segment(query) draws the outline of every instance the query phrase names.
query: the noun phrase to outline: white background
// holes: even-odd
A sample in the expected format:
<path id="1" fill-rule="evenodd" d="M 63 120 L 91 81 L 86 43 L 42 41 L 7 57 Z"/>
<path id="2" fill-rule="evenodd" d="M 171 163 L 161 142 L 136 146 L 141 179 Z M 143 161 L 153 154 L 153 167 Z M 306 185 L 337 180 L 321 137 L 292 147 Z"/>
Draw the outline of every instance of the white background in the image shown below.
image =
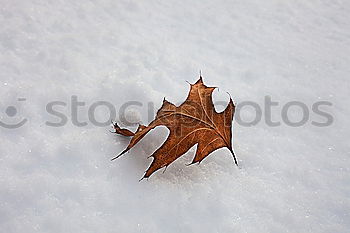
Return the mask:
<path id="1" fill-rule="evenodd" d="M 350 4 L 347 0 L 241 1 L 138 1 L 90 0 L 82 1 L 52 0 L 48 1 L 0 0 L 0 121 L 13 124 L 27 117 L 28 122 L 18 130 L 0 128 L 0 232 L 92 232 L 277 232 L 350 232 L 350 175 L 349 120 Z M 152 160 L 147 158 L 164 140 L 168 131 L 163 128 L 153 131 L 126 155 L 113 162 L 109 160 L 127 146 L 128 139 L 109 133 L 110 127 L 96 127 L 88 121 L 87 112 L 92 103 L 99 100 L 109 101 L 118 108 L 128 100 L 140 101 L 144 105 L 130 110 L 126 117 L 148 124 L 147 103 L 152 101 L 158 110 L 164 96 L 173 103 L 180 103 L 185 100 L 190 86 L 184 81 L 195 82 L 201 68 L 205 84 L 220 87 L 214 93 L 214 100 L 228 101 L 228 91 L 236 103 L 255 100 L 263 108 L 264 97 L 268 95 L 280 104 L 272 110 L 273 120 L 282 122 L 282 126 L 269 128 L 263 119 L 254 127 L 246 127 L 235 123 L 233 129 L 233 143 L 241 169 L 236 168 L 228 149 L 221 149 L 213 153 L 198 166 L 184 166 L 193 159 L 195 148 L 169 166 L 166 172 L 158 171 L 148 180 L 138 181 Z M 280 109 L 284 104 L 294 100 L 303 101 L 310 109 L 310 120 L 303 127 L 291 127 L 283 123 Z M 315 127 L 310 122 L 326 120 L 311 111 L 311 105 L 318 101 L 329 101 L 334 105 L 323 109 L 335 118 L 330 127 Z M 47 126 L 45 121 L 56 122 L 60 119 L 48 114 L 45 109 L 47 103 L 55 100 L 67 102 L 67 106 L 58 106 L 57 110 L 68 116 L 68 123 L 58 128 Z M 86 127 L 77 127 L 71 123 L 70 97 L 75 95 L 87 104 L 79 109 L 79 120 L 89 122 Z M 100 121 L 108 120 L 108 111 L 100 107 L 95 116 Z M 14 105 L 19 112 L 13 118 L 5 114 L 6 107 Z M 246 121 L 255 117 L 248 108 L 240 114 Z M 296 107 L 289 116 L 296 121 L 302 117 Z M 24 96 L 27 101 L 17 101 Z"/>

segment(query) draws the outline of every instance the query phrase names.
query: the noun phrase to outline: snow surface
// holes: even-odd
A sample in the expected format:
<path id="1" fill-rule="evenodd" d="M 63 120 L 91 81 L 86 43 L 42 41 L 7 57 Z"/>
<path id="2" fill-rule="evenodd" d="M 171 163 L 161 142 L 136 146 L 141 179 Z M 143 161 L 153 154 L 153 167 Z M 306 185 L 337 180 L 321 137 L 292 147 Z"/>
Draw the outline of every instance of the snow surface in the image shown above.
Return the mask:
<path id="1" fill-rule="evenodd" d="M 350 163 L 349 132 L 350 14 L 350 2 L 345 0 L 281 1 L 277 0 L 213 1 L 133 1 L 93 0 L 79 1 L 57 0 L 1 0 L 0 15 L 0 121 L 14 124 L 27 117 L 28 123 L 17 129 L 0 128 L 0 232 L 105 232 L 298 232 L 350 232 Z M 171 165 L 164 174 L 160 170 L 148 180 L 138 181 L 151 162 L 147 157 L 165 140 L 167 132 L 164 128 L 155 129 L 125 156 L 113 162 L 109 160 L 125 148 L 129 140 L 109 133 L 110 126 L 98 127 L 86 120 L 89 106 L 99 100 L 109 101 L 118 108 L 127 101 L 140 101 L 144 106 L 130 109 L 127 115 L 132 121 L 148 123 L 147 102 L 153 102 L 157 110 L 164 96 L 173 103 L 180 103 L 186 98 L 189 87 L 185 81 L 195 82 L 201 68 L 205 84 L 221 88 L 214 95 L 214 101 L 228 101 L 227 90 L 236 102 L 254 101 L 262 105 L 267 94 L 280 105 L 272 109 L 273 119 L 281 121 L 281 108 L 287 101 L 298 100 L 310 106 L 317 101 L 329 101 L 334 105 L 323 109 L 335 118 L 330 127 L 316 127 L 310 122 L 325 119 L 310 112 L 310 120 L 303 127 L 291 127 L 283 123 L 278 127 L 269 127 L 263 120 L 251 128 L 234 123 L 233 142 L 241 169 L 236 168 L 228 149 L 221 149 L 213 153 L 199 165 L 185 166 L 193 158 L 195 147 Z M 62 127 L 46 126 L 45 121 L 58 122 L 58 118 L 48 114 L 44 108 L 50 101 L 65 101 L 67 105 L 56 108 L 68 116 L 68 123 Z M 72 94 L 87 104 L 79 109 L 79 120 L 88 122 L 86 126 L 79 127 L 72 124 L 70 102 Z M 108 120 L 107 108 L 98 108 L 96 118 L 100 121 Z M 248 108 L 241 112 L 248 119 L 254 116 Z M 15 106 L 18 111 L 17 115 L 11 117 L 15 112 L 6 106 Z"/>

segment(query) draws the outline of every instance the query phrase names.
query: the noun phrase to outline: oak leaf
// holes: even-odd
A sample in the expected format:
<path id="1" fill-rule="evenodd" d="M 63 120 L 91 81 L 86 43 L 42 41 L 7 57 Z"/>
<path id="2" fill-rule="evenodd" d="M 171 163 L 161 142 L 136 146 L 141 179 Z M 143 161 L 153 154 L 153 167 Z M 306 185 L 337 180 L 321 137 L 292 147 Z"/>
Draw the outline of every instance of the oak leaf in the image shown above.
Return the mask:
<path id="1" fill-rule="evenodd" d="M 186 100 L 178 107 L 164 99 L 161 107 L 158 111 L 155 119 L 147 126 L 139 125 L 135 133 L 127 129 L 122 129 L 115 122 L 113 125 L 116 133 L 125 136 L 132 136 L 130 143 L 118 156 L 112 159 L 113 160 L 119 157 L 128 151 L 138 142 L 151 130 L 158 126 L 166 126 L 170 131 L 166 141 L 149 157 L 153 157 L 153 161 L 145 173 L 143 178 L 147 178 L 160 168 L 166 167 L 189 150 L 192 147 L 197 144 L 197 150 L 194 158 L 191 164 L 199 163 L 212 152 L 223 147 L 227 147 L 233 156 L 236 166 L 237 162 L 233 149 L 231 141 L 232 137 L 232 133 L 231 129 L 233 117 L 235 110 L 235 106 L 231 98 L 225 110 L 219 113 L 216 112 L 212 101 L 212 93 L 216 87 L 208 87 L 204 85 L 201 75 L 199 79 L 195 84 L 190 84 L 190 91 Z"/>

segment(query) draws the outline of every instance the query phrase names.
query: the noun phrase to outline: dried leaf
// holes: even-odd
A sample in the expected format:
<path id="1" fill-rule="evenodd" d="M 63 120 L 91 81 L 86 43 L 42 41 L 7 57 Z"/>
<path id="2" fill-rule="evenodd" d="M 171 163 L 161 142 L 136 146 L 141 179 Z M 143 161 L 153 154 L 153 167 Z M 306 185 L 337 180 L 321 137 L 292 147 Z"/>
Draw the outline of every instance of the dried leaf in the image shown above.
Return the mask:
<path id="1" fill-rule="evenodd" d="M 227 147 L 232 154 L 236 165 L 237 161 L 233 151 L 231 141 L 232 137 L 232 133 L 231 129 L 233 117 L 235 110 L 235 106 L 230 96 L 229 103 L 225 110 L 219 113 L 216 112 L 212 101 L 212 93 L 215 87 L 207 87 L 203 82 L 202 77 L 194 84 L 190 84 L 191 86 L 187 99 L 178 107 L 164 99 L 161 107 L 158 111 L 155 119 L 148 126 L 140 125 L 135 133 L 126 129 L 122 129 L 114 123 L 115 133 L 127 136 L 132 136 L 131 140 L 127 148 L 116 157 L 111 160 L 113 160 L 119 157 L 128 151 L 138 142 L 151 130 L 158 126 L 164 125 L 171 131 L 165 143 L 150 156 L 154 158 L 150 166 L 143 177 L 147 178 L 160 168 L 166 167 L 189 150 L 192 147 L 197 144 L 197 150 L 194 158 L 191 164 L 199 163 L 212 152 L 223 147 Z"/>

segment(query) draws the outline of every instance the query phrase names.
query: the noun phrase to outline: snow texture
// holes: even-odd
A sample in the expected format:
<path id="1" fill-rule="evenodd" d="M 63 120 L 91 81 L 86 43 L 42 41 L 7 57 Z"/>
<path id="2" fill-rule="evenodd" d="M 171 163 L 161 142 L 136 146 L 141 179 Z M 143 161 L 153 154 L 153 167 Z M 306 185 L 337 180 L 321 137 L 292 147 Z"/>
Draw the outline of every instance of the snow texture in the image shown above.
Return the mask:
<path id="1" fill-rule="evenodd" d="M 297 232 L 350 232 L 350 150 L 349 146 L 350 48 L 350 2 L 345 0 L 243 1 L 159 1 L 93 0 L 79 1 L 57 0 L 1 0 L 0 15 L 0 121 L 13 125 L 25 118 L 29 120 L 19 129 L 0 128 L 0 233 L 65 232 L 187 232 Z M 109 133 L 110 126 L 97 127 L 88 120 L 88 108 L 97 101 L 109 101 L 118 109 L 127 101 L 140 101 L 143 105 L 128 109 L 126 116 L 133 122 L 149 123 L 148 103 L 153 102 L 155 111 L 160 107 L 163 97 L 174 103 L 180 103 L 185 100 L 190 86 L 185 81 L 196 82 L 201 68 L 205 84 L 220 87 L 214 93 L 214 101 L 228 101 L 228 91 L 236 103 L 253 100 L 263 106 L 265 95 L 280 103 L 272 109 L 272 119 L 283 123 L 278 127 L 269 127 L 263 119 L 256 125 L 249 127 L 235 123 L 233 129 L 233 144 L 241 168 L 235 166 L 232 157 L 226 148 L 215 151 L 199 165 L 185 166 L 193 158 L 195 147 L 169 167 L 164 174 L 160 170 L 147 180 L 139 181 L 152 160 L 147 158 L 165 139 L 168 132 L 164 127 L 154 130 L 127 154 L 115 161 L 109 161 L 127 146 L 128 139 Z M 296 100 L 305 103 L 310 109 L 309 121 L 301 127 L 291 127 L 282 122 L 281 110 L 284 103 Z M 312 122 L 325 120 L 311 111 L 311 105 L 318 101 L 329 101 L 334 105 L 322 108 L 333 116 L 334 121 L 329 127 L 315 127 Z M 48 126 L 45 122 L 56 122 L 60 119 L 48 113 L 45 108 L 50 101 L 62 101 L 68 104 L 55 108 L 67 116 L 67 123 L 61 127 Z M 70 109 L 72 95 L 86 103 L 78 110 L 79 122 L 87 121 L 87 125 L 77 126 L 73 124 Z M 96 108 L 96 119 L 101 122 L 110 120 L 107 107 Z M 246 107 L 240 114 L 247 119 L 254 117 L 252 110 Z M 291 111 L 293 119 L 300 119 L 300 111 Z"/>

